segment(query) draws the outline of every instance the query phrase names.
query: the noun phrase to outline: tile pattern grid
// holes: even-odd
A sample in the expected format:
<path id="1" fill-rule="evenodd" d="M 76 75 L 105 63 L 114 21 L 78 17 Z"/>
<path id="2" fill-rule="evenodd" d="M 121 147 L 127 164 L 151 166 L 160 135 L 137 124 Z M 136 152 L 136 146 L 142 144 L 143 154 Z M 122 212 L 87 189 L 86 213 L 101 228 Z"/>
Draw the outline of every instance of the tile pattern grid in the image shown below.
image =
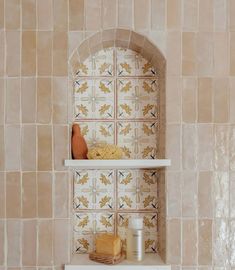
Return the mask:
<path id="1" fill-rule="evenodd" d="M 157 74 L 152 65 L 140 55 L 133 51 L 115 47 L 102 50 L 90 56 L 79 66 L 74 79 L 74 119 L 80 124 L 82 132 L 90 148 L 98 143 L 108 143 L 120 145 L 125 151 L 125 158 L 156 158 L 157 153 L 158 113 L 158 96 L 159 92 Z M 127 171 L 115 170 L 106 171 L 102 170 L 83 170 L 74 172 L 74 230 L 73 249 L 74 253 L 86 253 L 94 250 L 94 238 L 97 233 L 110 232 L 119 234 L 122 238 L 124 250 L 126 246 L 126 232 L 130 218 L 135 215 L 143 216 L 145 227 L 145 252 L 157 252 L 158 243 L 157 238 L 158 231 L 157 227 L 158 193 L 157 187 L 158 175 L 156 171 L 131 170 Z"/>

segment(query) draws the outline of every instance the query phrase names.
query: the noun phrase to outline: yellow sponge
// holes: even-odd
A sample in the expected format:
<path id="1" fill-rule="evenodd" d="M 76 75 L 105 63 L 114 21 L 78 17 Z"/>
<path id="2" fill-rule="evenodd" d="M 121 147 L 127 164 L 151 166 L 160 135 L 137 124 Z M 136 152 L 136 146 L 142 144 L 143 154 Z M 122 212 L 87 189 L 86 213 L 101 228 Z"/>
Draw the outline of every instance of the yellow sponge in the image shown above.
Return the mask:
<path id="1" fill-rule="evenodd" d="M 88 150 L 88 154 L 87 155 L 88 159 L 121 159 L 123 155 L 122 149 L 119 147 L 115 145 L 103 144 L 105 145 L 99 145 L 95 147 Z"/>
<path id="2" fill-rule="evenodd" d="M 104 234 L 100 234 L 96 239 L 96 253 L 108 255 L 116 256 L 120 254 L 121 252 L 121 240 L 119 236 L 116 236 L 112 234 L 108 234 L 106 233 Z"/>

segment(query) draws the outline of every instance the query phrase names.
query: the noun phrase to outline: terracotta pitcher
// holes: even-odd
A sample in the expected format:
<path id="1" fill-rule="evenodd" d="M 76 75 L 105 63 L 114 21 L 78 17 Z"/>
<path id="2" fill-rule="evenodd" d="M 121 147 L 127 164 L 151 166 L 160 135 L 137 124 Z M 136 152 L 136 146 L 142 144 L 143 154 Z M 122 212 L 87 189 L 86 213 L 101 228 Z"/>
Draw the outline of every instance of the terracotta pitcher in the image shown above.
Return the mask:
<path id="1" fill-rule="evenodd" d="M 77 124 L 73 124 L 72 129 L 72 137 L 71 142 L 72 154 L 72 158 L 75 159 L 87 159 L 88 148 L 85 140 L 81 133 L 81 130 L 79 125 Z"/>

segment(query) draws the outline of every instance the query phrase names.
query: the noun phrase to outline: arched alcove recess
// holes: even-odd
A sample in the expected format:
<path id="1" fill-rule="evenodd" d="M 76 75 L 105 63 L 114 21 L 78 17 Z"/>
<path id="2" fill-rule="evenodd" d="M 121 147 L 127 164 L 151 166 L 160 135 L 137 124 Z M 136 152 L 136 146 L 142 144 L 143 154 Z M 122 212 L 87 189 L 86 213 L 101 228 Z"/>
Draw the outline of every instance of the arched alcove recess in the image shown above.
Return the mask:
<path id="1" fill-rule="evenodd" d="M 79 47 L 74 50 L 69 60 L 69 69 L 71 82 L 75 79 L 80 66 L 83 62 L 86 59 L 90 56 L 103 49 L 113 47 L 119 47 L 132 50 L 142 55 L 147 60 L 150 62 L 157 72 L 159 89 L 159 120 L 159 138 L 157 143 L 158 149 L 158 158 L 165 158 L 165 103 L 165 85 L 166 63 L 165 58 L 161 52 L 147 37 L 128 29 L 108 29 L 96 33 L 91 36 L 82 42 Z M 164 168 L 159 171 L 158 193 L 159 204 L 158 225 L 158 232 L 159 253 L 164 261 L 166 257 L 166 231 L 165 226 L 166 222 L 165 203 L 166 205 L 165 190 L 165 177 Z"/>

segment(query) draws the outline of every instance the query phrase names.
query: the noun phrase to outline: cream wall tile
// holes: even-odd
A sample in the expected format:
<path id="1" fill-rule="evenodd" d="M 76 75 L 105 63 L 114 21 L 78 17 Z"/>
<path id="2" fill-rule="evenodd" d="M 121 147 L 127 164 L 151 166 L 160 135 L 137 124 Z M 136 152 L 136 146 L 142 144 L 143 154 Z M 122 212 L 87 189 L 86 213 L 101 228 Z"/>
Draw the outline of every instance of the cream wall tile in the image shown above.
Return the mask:
<path id="1" fill-rule="evenodd" d="M 22 0 L 22 29 L 27 30 L 32 30 L 36 29 L 36 0 Z"/>
<path id="2" fill-rule="evenodd" d="M 37 265 L 40 266 L 48 266 L 52 265 L 53 261 L 52 259 L 53 257 L 52 253 L 53 247 L 53 221 L 51 220 L 40 220 L 38 223 L 38 244 L 37 261 Z"/>
<path id="3" fill-rule="evenodd" d="M 21 15 L 20 8 L 21 10 L 20 3 L 21 5 L 20 0 L 9 0 L 5 1 L 5 28 L 8 30 L 16 30 L 20 28 L 21 18 L 20 20 Z"/>
<path id="4" fill-rule="evenodd" d="M 32 171 L 36 170 L 36 139 L 37 141 L 36 132 L 36 125 L 24 125 L 22 128 L 22 133 L 21 152 L 21 162 L 22 170 L 25 171 Z"/>
<path id="5" fill-rule="evenodd" d="M 37 241 L 37 221 L 35 220 L 24 220 L 22 224 L 23 229 L 22 232 L 22 265 L 25 266 L 34 266 L 36 265 L 36 261 Z"/>
<path id="6" fill-rule="evenodd" d="M 197 231 L 196 220 L 192 220 L 191 219 L 187 220 L 183 220 L 182 229 L 182 264 L 185 265 L 196 265 L 197 263 Z"/>
<path id="7" fill-rule="evenodd" d="M 133 0 L 125 1 L 127 0 L 118 0 L 118 25 L 119 27 L 123 27 L 128 28 L 126 27 L 132 28 L 133 26 L 133 22 L 132 24 L 133 18 L 133 10 L 132 8 L 133 4 Z"/>
<path id="8" fill-rule="evenodd" d="M 4 265 L 5 263 L 5 222 L 4 220 L 0 220 L 0 265 Z"/>
<path id="9" fill-rule="evenodd" d="M 105 29 L 110 28 L 115 28 L 117 24 L 117 1 L 119 0 L 102 0 L 102 21 L 103 25 L 101 26 Z"/>
<path id="10" fill-rule="evenodd" d="M 230 130 L 229 145 L 230 155 L 229 160 L 230 170 L 234 171 L 235 169 L 235 127 L 233 124 L 231 127 L 230 125 Z"/>
<path id="11" fill-rule="evenodd" d="M 101 4 L 102 4 L 101 0 L 95 0 L 97 1 L 90 0 L 86 0 L 85 3 L 85 29 L 89 31 L 90 30 L 99 30 L 101 27 Z"/>
<path id="12" fill-rule="evenodd" d="M 193 32 L 183 32 L 182 37 L 182 75 L 195 75 L 197 72 L 197 53 L 196 38 L 196 34 Z"/>
<path id="13" fill-rule="evenodd" d="M 166 4 L 165 6 L 166 1 L 164 0 L 151 0 L 151 29 L 154 30 L 164 30 L 165 28 L 165 22 Z"/>
<path id="14" fill-rule="evenodd" d="M 198 221 L 198 264 L 201 265 L 211 265 L 212 261 L 212 220 L 207 219 L 203 219 Z"/>
<path id="15" fill-rule="evenodd" d="M 231 77 L 229 80 L 229 102 L 230 100 L 229 105 L 229 119 L 230 123 L 235 123 L 235 77 Z"/>
<path id="16" fill-rule="evenodd" d="M 204 123 L 208 123 L 212 122 L 212 78 L 199 78 L 198 81 L 198 122 Z"/>
<path id="17" fill-rule="evenodd" d="M 228 5 L 228 1 L 226 0 L 214 0 L 214 31 L 224 31 L 227 29 L 228 17 L 228 11 L 227 13 Z"/>
<path id="18" fill-rule="evenodd" d="M 36 177 L 36 173 L 34 172 L 27 172 L 22 174 L 22 217 L 25 218 L 33 218 L 37 217 L 37 192 Z M 28 259 L 26 258 L 25 258 L 26 260 Z"/>
<path id="19" fill-rule="evenodd" d="M 214 75 L 219 77 L 228 76 L 229 64 L 229 48 L 228 33 L 224 32 L 217 32 L 219 33 L 214 33 Z"/>
<path id="20" fill-rule="evenodd" d="M 38 208 L 38 217 L 41 218 L 48 218 L 52 217 L 52 174 L 48 172 L 38 172 L 37 175 L 37 196 L 38 200 L 37 204 Z"/>
<path id="21" fill-rule="evenodd" d="M 229 223 L 230 231 L 230 239 L 229 237 L 230 243 L 230 262 L 233 267 L 235 264 L 235 220 L 233 219 L 231 219 Z M 234 270 L 234 266 L 233 269 Z"/>
<path id="22" fill-rule="evenodd" d="M 199 0 L 199 31 L 213 31 L 213 14 L 214 16 L 213 9 L 213 0 Z"/>
<path id="23" fill-rule="evenodd" d="M 148 38 L 149 36 L 149 38 L 153 43 L 161 52 L 164 56 L 165 58 L 166 56 L 166 35 L 167 35 L 165 31 L 151 31 L 150 30 Z"/>
<path id="24" fill-rule="evenodd" d="M 181 1 L 179 0 L 167 0 L 167 29 L 170 30 L 179 30 L 181 27 Z"/>
<path id="25" fill-rule="evenodd" d="M 22 43 L 21 66 L 21 75 L 24 76 L 31 76 L 36 75 L 36 31 L 23 31 L 22 34 Z"/>
<path id="26" fill-rule="evenodd" d="M 5 72 L 5 45 L 6 47 L 5 43 L 6 45 L 5 38 L 5 32 L 2 30 L 0 30 L 0 76 L 4 76 Z"/>
<path id="27" fill-rule="evenodd" d="M 21 144 L 20 137 L 20 126 L 18 125 L 12 125 L 10 126 L 6 126 L 5 131 L 5 166 L 7 167 L 5 167 L 7 171 L 20 171 L 20 145 Z"/>
<path id="28" fill-rule="evenodd" d="M 229 181 L 230 179 L 230 191 L 229 189 L 230 195 L 230 216 L 231 218 L 235 218 L 235 174 L 234 172 L 230 172 L 229 177 L 230 177 Z"/>
<path id="29" fill-rule="evenodd" d="M 135 0 L 134 3 L 134 26 L 135 30 L 140 31 L 140 30 L 143 31 L 149 29 L 150 25 L 150 0 Z"/>
<path id="30" fill-rule="evenodd" d="M 198 179 L 198 214 L 199 218 L 212 218 L 213 212 L 213 199 L 212 194 L 213 190 L 212 183 L 213 185 L 212 178 L 212 172 L 206 171 L 202 172 L 199 172 Z"/>
<path id="31" fill-rule="evenodd" d="M 0 172 L 0 219 L 5 218 L 6 214 L 5 211 L 6 213 L 6 194 L 5 196 L 6 189 L 5 174 L 4 172 Z M 1 262 L 0 264 L 1 266 Z"/>
<path id="32" fill-rule="evenodd" d="M 22 228 L 21 220 L 8 220 L 6 224 L 7 226 L 7 263 L 8 267 L 20 267 L 21 261 L 21 251 L 22 253 L 21 244 L 21 226 Z"/>
<path id="33" fill-rule="evenodd" d="M 183 25 L 182 27 L 184 31 L 196 31 L 198 28 L 198 0 L 183 0 L 182 4 L 183 14 L 182 13 L 183 19 Z"/>
<path id="34" fill-rule="evenodd" d="M 6 75 L 11 76 L 16 76 L 20 75 L 20 53 L 21 39 L 20 32 L 18 31 L 6 31 Z"/>
<path id="35" fill-rule="evenodd" d="M 229 29 L 230 31 L 234 31 L 235 29 L 235 4 L 233 0 L 229 0 L 227 1 L 228 3 L 228 14 L 229 18 L 228 19 L 229 25 Z"/>
<path id="36" fill-rule="evenodd" d="M 83 41 L 85 36 L 83 31 L 69 31 L 68 34 L 68 42 L 69 52 L 69 56 L 71 56 L 74 50 L 79 47 L 79 46 Z"/>
<path id="37" fill-rule="evenodd" d="M 0 125 L 0 171 L 4 171 L 5 167 L 5 145 L 4 130 L 4 126 L 2 125 Z"/>
<path id="38" fill-rule="evenodd" d="M 181 262 L 181 220 L 179 219 L 168 219 L 166 224 L 167 228 L 167 262 L 173 264 L 180 264 Z"/>
<path id="39" fill-rule="evenodd" d="M 39 171 L 48 171 L 52 169 L 52 127 L 48 125 L 37 126 L 37 135 L 38 139 L 37 144 L 38 153 L 37 162 L 37 167 Z"/>
<path id="40" fill-rule="evenodd" d="M 38 30 L 52 30 L 53 28 L 53 5 L 52 0 L 39 0 L 41 1 L 37 1 L 37 24 Z"/>
<path id="41" fill-rule="evenodd" d="M 7 124 L 15 124 L 20 123 L 20 96 L 21 92 L 20 85 L 20 79 L 10 78 L 12 79 L 7 79 L 6 84 L 6 105 L 5 103 L 6 109 L 6 118 L 5 120 Z"/>
<path id="42" fill-rule="evenodd" d="M 235 76 L 235 32 L 230 32 L 230 74 L 231 76 Z"/>
<path id="43" fill-rule="evenodd" d="M 168 76 L 175 75 L 177 75 L 176 76 L 181 74 L 181 51 L 182 47 L 181 40 L 181 34 L 180 32 L 176 32 L 172 31 L 174 32 L 168 32 L 167 37 L 167 54 L 166 52 L 167 58 L 167 72 Z"/>
<path id="44" fill-rule="evenodd" d="M 197 134 L 198 138 L 198 169 L 201 170 L 212 170 L 213 158 L 213 153 L 214 149 L 213 144 L 213 125 L 207 124 L 202 124 L 198 125 L 198 130 Z"/>
<path id="45" fill-rule="evenodd" d="M 68 0 L 56 0 L 58 1 L 53 1 L 53 21 L 54 29 L 55 31 L 66 30 L 68 29 Z"/>
<path id="46" fill-rule="evenodd" d="M 4 0 L 0 0 L 0 29 L 3 29 L 4 27 Z"/>
<path id="47" fill-rule="evenodd" d="M 21 115 L 22 123 L 35 123 L 36 119 L 36 78 L 21 78 Z"/>
<path id="48" fill-rule="evenodd" d="M 79 30 L 83 30 L 84 28 L 84 0 L 69 0 L 69 29 L 70 31 Z"/>

